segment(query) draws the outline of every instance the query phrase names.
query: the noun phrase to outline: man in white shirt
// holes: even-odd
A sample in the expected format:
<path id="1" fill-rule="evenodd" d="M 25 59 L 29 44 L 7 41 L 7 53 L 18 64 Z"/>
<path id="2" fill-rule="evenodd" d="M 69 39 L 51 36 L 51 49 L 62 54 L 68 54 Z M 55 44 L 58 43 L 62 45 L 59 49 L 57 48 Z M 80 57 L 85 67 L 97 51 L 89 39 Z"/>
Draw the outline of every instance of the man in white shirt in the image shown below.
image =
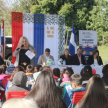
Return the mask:
<path id="1" fill-rule="evenodd" d="M 43 65 L 43 63 L 46 63 L 48 59 L 50 59 L 54 60 L 53 56 L 50 55 L 50 49 L 48 48 L 45 49 L 45 54 L 41 55 L 38 60 L 38 65 Z"/>

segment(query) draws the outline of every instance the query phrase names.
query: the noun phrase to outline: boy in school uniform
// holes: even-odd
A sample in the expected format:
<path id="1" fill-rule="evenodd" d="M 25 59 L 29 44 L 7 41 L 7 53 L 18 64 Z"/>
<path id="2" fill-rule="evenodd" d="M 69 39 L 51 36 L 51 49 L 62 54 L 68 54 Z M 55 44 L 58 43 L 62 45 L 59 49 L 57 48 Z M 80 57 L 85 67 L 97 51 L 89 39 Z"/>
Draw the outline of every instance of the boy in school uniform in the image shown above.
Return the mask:
<path id="1" fill-rule="evenodd" d="M 77 92 L 85 91 L 85 87 L 82 86 L 82 77 L 78 74 L 74 74 L 70 77 L 70 81 L 73 89 L 68 89 L 68 90 L 65 95 L 63 100 L 65 101 L 67 107 L 70 108 L 71 108 L 72 104 L 73 95 L 76 91 Z"/>

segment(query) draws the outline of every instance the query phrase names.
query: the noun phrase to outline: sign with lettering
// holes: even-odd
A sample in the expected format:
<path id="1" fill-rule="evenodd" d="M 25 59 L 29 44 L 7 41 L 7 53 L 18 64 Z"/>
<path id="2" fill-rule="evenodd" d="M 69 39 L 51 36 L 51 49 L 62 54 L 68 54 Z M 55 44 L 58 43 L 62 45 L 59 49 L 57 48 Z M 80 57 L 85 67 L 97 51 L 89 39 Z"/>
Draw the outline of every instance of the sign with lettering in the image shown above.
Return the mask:
<path id="1" fill-rule="evenodd" d="M 86 62 L 88 60 L 88 56 L 93 54 L 92 53 L 96 48 L 97 50 L 97 31 L 85 30 L 79 30 L 79 46 L 82 50 L 82 53 L 85 57 Z"/>

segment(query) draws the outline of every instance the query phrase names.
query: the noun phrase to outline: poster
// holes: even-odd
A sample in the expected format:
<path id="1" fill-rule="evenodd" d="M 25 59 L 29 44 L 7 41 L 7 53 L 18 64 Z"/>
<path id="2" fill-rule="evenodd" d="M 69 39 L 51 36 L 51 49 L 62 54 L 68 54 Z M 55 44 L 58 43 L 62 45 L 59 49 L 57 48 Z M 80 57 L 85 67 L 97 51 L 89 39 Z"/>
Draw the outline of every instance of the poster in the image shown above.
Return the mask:
<path id="1" fill-rule="evenodd" d="M 93 52 L 96 48 L 97 50 L 97 31 L 85 30 L 79 30 L 79 46 L 82 50 L 82 55 L 86 56 L 85 57 L 86 62 L 87 61 L 89 56 L 92 55 Z"/>

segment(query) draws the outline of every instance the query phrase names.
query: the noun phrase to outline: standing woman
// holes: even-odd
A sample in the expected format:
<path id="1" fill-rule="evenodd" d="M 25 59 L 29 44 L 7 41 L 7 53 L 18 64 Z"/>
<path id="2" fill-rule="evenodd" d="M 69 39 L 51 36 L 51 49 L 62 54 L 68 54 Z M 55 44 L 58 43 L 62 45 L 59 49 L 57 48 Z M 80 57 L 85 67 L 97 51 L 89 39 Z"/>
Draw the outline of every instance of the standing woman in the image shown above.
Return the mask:
<path id="1" fill-rule="evenodd" d="M 37 54 L 33 46 L 30 45 L 27 38 L 23 36 L 24 37 L 21 37 L 19 41 L 18 46 L 14 52 L 13 51 L 13 56 L 16 57 L 16 60 L 14 65 L 17 66 L 21 65 L 22 66 L 25 68 L 26 68 L 26 66 L 30 64 L 34 66 L 35 66 L 35 62 L 34 58 L 30 59 L 24 54 L 29 50 L 35 54 L 35 57 L 37 57 Z"/>
<path id="2" fill-rule="evenodd" d="M 66 65 L 72 65 L 72 57 L 73 56 L 69 55 L 69 49 L 65 49 L 64 54 L 59 57 L 66 61 Z"/>
<path id="3" fill-rule="evenodd" d="M 99 55 L 99 51 L 98 50 L 94 50 L 92 56 L 91 55 L 88 59 L 88 63 L 86 64 L 90 65 L 94 64 L 95 65 L 103 65 L 103 62 L 100 56 Z"/>

